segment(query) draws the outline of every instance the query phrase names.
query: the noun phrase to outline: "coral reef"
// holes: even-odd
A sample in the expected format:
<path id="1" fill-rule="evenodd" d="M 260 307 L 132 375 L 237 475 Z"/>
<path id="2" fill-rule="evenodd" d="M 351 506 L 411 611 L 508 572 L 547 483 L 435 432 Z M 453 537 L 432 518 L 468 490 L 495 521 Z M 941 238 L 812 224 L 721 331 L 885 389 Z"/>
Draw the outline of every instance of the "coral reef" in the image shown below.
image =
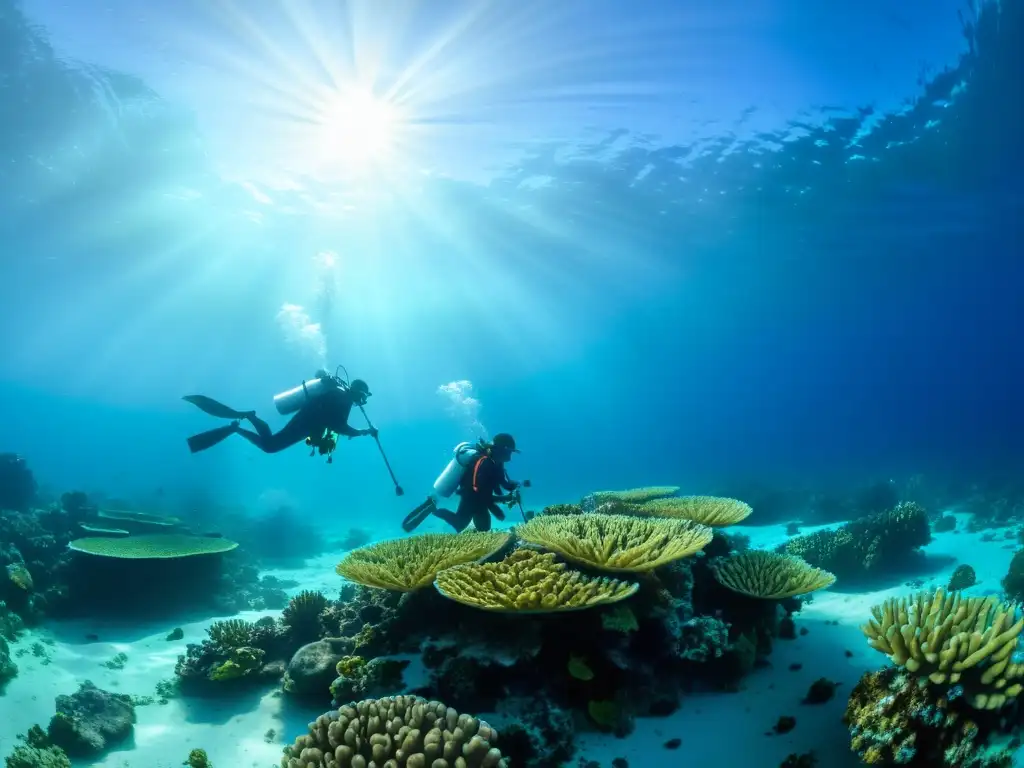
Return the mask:
<path id="1" fill-rule="evenodd" d="M 309 734 L 299 737 L 293 745 L 287 748 L 281 762 L 282 768 L 306 768 L 310 765 L 332 768 L 358 768 L 373 765 L 401 764 L 414 768 L 507 768 L 508 763 L 495 745 L 499 735 L 487 723 L 467 715 L 462 715 L 438 702 L 410 696 L 400 696 L 371 700 L 364 700 L 321 716 L 311 725 Z"/>
<path id="2" fill-rule="evenodd" d="M 134 706 L 129 696 L 107 692 L 96 687 L 89 681 L 84 681 L 75 694 L 58 696 L 56 700 L 56 713 L 51 720 L 47 732 L 51 742 L 69 755 L 85 757 L 98 755 L 127 739 L 132 733 L 135 721 Z"/>
<path id="3" fill-rule="evenodd" d="M 959 592 L 950 595 L 940 588 L 933 593 L 923 592 L 908 598 L 892 598 L 872 608 L 873 618 L 862 628 L 871 647 L 887 655 L 892 662 L 928 683 L 939 686 L 958 687 L 972 706 L 981 709 L 997 709 L 1021 692 L 1024 667 L 1015 653 L 1024 625 L 1024 617 L 1017 618 L 1015 605 L 999 603 L 995 597 L 975 598 L 965 597 Z"/>
<path id="4" fill-rule="evenodd" d="M 36 497 L 37 486 L 33 474 L 22 457 L 12 453 L 0 453 L 0 510 L 27 511 Z"/>
<path id="5" fill-rule="evenodd" d="M 680 490 L 678 486 L 653 486 L 616 491 L 599 491 L 592 494 L 584 500 L 584 505 L 591 505 L 595 506 L 607 502 L 620 502 L 628 504 L 641 504 L 659 499 L 675 496 Z"/>
<path id="6" fill-rule="evenodd" d="M 947 590 L 951 592 L 969 588 L 977 583 L 976 573 L 970 565 L 962 564 L 957 567 L 951 575 Z"/>
<path id="7" fill-rule="evenodd" d="M 168 611 L 193 607 L 217 594 L 222 583 L 223 555 L 237 547 L 236 543 L 220 537 L 202 537 L 179 533 L 133 535 L 125 537 L 89 537 L 72 540 L 68 545 L 74 556 L 70 565 L 68 592 L 76 613 L 158 614 L 165 615 Z M 117 595 L 117 600 L 111 600 L 110 595 Z"/>
<path id="8" fill-rule="evenodd" d="M 778 552 L 798 556 L 811 565 L 832 572 L 840 579 L 855 579 L 868 574 L 893 570 L 905 565 L 907 557 L 932 539 L 927 514 L 923 508 L 911 502 L 903 502 L 889 511 L 855 520 L 835 530 L 826 530 L 793 538 L 778 548 Z"/>
<path id="9" fill-rule="evenodd" d="M 368 586 L 403 591 L 412 591 L 432 584 L 437 574 L 446 568 L 479 560 L 497 552 L 509 542 L 509 534 L 502 532 L 484 532 L 473 531 L 454 534 L 424 534 L 401 539 L 386 541 L 351 551 L 336 567 L 337 573 L 350 581 Z"/>
<path id="10" fill-rule="evenodd" d="M 188 644 L 184 655 L 178 657 L 175 673 L 183 692 L 193 694 L 206 694 L 215 692 L 225 685 L 235 685 L 263 680 L 279 680 L 284 673 L 286 662 L 290 656 L 285 628 L 279 622 L 269 616 L 252 623 L 236 619 L 215 622 L 208 630 L 208 638 L 200 644 Z"/>
<path id="11" fill-rule="evenodd" d="M 712 531 L 709 527 L 683 520 L 664 518 L 640 518 L 623 515 L 588 513 L 579 515 L 541 515 L 517 528 L 516 535 L 525 542 L 548 549 L 570 561 L 604 571 L 641 572 L 650 571 L 669 562 L 696 554 L 712 540 Z"/>
<path id="12" fill-rule="evenodd" d="M 1024 602 L 1024 549 L 1021 549 L 1016 552 L 1011 560 L 1007 573 L 1001 581 L 1001 584 L 1006 595 L 1009 600 L 1017 602 Z"/>
<path id="13" fill-rule="evenodd" d="M 986 743 L 999 726 L 998 719 L 990 712 L 975 712 L 955 690 L 941 693 L 899 668 L 888 667 L 879 671 L 864 674 L 851 693 L 844 717 L 850 732 L 851 748 L 865 764 L 898 765 L 925 768 L 1009 768 L 1012 764 L 1012 752 Z"/>
<path id="14" fill-rule="evenodd" d="M 71 763 L 66 753 L 59 747 L 53 745 L 47 735 L 38 725 L 33 725 L 27 733 L 17 738 L 25 743 L 16 747 L 12 753 L 6 758 L 5 763 L 6 768 L 71 768 Z"/>
<path id="15" fill-rule="evenodd" d="M 832 586 L 836 576 L 826 571 L 812 567 L 797 557 L 762 551 L 751 551 L 718 560 L 712 566 L 716 579 L 723 585 L 736 592 L 757 598 L 780 599 L 802 595 Z"/>
<path id="16" fill-rule="evenodd" d="M 556 562 L 553 554 L 544 554 L 521 548 L 498 563 L 462 565 L 447 569 L 437 575 L 436 586 L 441 594 L 460 603 L 485 610 L 520 613 L 576 610 L 625 600 L 635 594 L 639 585 L 614 579 L 588 577 L 578 572 L 567 570 L 565 564 Z"/>
<path id="17" fill-rule="evenodd" d="M 300 643 L 310 642 L 318 638 L 321 628 L 320 616 L 328 608 L 328 601 L 323 592 L 304 590 L 289 601 L 282 614 L 282 621 L 292 639 Z"/>
<path id="18" fill-rule="evenodd" d="M 688 520 L 704 525 L 716 527 L 734 525 L 746 519 L 753 511 L 750 505 L 736 499 L 710 496 L 685 496 L 655 499 L 640 504 L 640 509 L 643 513 Z"/>
<path id="19" fill-rule="evenodd" d="M 297 650 L 288 663 L 283 680 L 283 691 L 297 697 L 310 697 L 323 699 L 325 692 L 329 690 L 336 674 L 343 674 L 341 669 L 347 669 L 351 672 L 362 667 L 351 662 L 351 657 L 344 655 L 349 645 L 347 641 L 340 639 L 323 639 L 304 645 Z M 350 659 L 349 665 L 343 668 L 341 664 L 343 657 Z"/>

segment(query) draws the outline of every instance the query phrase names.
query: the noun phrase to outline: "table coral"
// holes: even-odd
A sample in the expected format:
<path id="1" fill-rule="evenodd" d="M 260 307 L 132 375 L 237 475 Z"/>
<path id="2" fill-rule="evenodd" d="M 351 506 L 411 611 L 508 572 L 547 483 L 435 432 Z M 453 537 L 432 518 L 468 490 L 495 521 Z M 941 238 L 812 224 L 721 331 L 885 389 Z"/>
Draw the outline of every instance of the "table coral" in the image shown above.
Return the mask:
<path id="1" fill-rule="evenodd" d="M 753 511 L 749 504 L 733 498 L 709 496 L 684 496 L 650 500 L 641 505 L 641 511 L 653 515 L 691 520 L 700 524 L 717 527 L 734 525 L 746 519 Z"/>
<path id="2" fill-rule="evenodd" d="M 575 571 L 568 570 L 565 564 L 557 562 L 554 554 L 544 554 L 528 549 L 518 549 L 499 563 L 463 565 L 444 570 L 437 575 L 436 586 L 441 594 L 460 603 L 485 610 L 519 613 L 542 613 L 581 609 L 617 602 L 628 598 L 636 592 L 639 585 L 614 579 L 589 577 Z"/>
<path id="3" fill-rule="evenodd" d="M 437 574 L 446 568 L 480 560 L 500 550 L 510 540 L 507 532 L 473 532 L 426 534 L 381 542 L 351 551 L 336 567 L 336 572 L 350 581 L 367 586 L 404 592 L 413 591 L 432 584 Z"/>
<path id="4" fill-rule="evenodd" d="M 724 586 L 738 593 L 757 598 L 777 600 L 807 594 L 831 586 L 836 580 L 832 573 L 811 566 L 798 557 L 770 552 L 755 550 L 716 560 L 712 567 L 716 580 Z"/>
<path id="5" fill-rule="evenodd" d="M 552 551 L 569 560 L 601 570 L 627 572 L 647 572 L 673 561 L 696 554 L 711 541 L 713 534 L 711 528 L 686 520 L 590 513 L 579 515 L 562 515 L 540 516 L 517 528 L 519 539 Z"/>

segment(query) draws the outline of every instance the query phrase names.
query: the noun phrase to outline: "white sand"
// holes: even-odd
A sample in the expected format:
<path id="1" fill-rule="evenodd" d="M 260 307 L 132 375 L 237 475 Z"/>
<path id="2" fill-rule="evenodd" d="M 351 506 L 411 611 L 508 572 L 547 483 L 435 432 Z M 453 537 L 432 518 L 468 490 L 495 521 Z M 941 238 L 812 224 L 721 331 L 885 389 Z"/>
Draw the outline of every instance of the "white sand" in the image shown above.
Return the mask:
<path id="1" fill-rule="evenodd" d="M 625 740 L 590 732 L 580 736 L 581 755 L 609 767 L 614 756 L 626 757 L 633 768 L 649 766 L 694 766 L 735 765 L 747 768 L 775 768 L 791 752 L 817 751 L 823 768 L 845 768 L 859 764 L 848 748 L 847 731 L 841 720 L 847 694 L 863 672 L 881 667 L 885 659 L 867 646 L 859 630 L 873 604 L 890 595 L 906 593 L 911 590 L 900 583 L 868 594 L 821 593 L 797 616 L 797 624 L 810 632 L 792 641 L 777 641 L 770 668 L 755 671 L 739 694 L 689 695 L 678 712 L 666 718 L 638 720 L 635 733 Z M 7 755 L 14 746 L 16 735 L 35 723 L 46 724 L 53 713 L 55 696 L 73 692 L 87 678 L 103 689 L 137 695 L 153 695 L 158 681 L 171 678 L 176 659 L 188 642 L 200 642 L 215 617 L 182 625 L 184 639 L 168 643 L 164 638 L 175 625 L 132 626 L 90 621 L 63 622 L 30 632 L 11 649 L 17 651 L 42 640 L 49 661 L 27 654 L 16 658 L 21 671 L 0 700 L 0 754 Z M 283 743 L 290 743 L 320 711 L 298 708 L 273 692 L 230 700 L 175 700 L 138 707 L 134 745 L 113 752 L 91 765 L 124 768 L 170 768 L 180 766 L 192 748 L 204 747 L 216 768 L 269 768 L 278 764 Z M 927 587 L 944 584 L 955 566 L 963 561 L 975 567 L 980 583 L 969 591 L 978 595 L 998 588 L 1015 548 L 999 531 L 997 541 L 981 542 L 981 534 L 940 533 L 926 550 L 938 570 L 906 577 L 923 579 Z M 337 553 L 315 558 L 302 569 L 267 572 L 300 582 L 296 589 L 322 589 L 332 594 L 341 585 L 333 569 Z M 810 684 L 820 676 L 843 683 L 832 703 L 813 706 L 800 703 Z M 773 546 L 786 538 L 782 526 L 741 529 L 757 548 Z M 780 715 L 796 716 L 797 727 L 787 735 L 767 735 Z M 129 657 L 123 670 L 115 671 L 102 666 L 121 651 Z M 683 740 L 678 751 L 666 751 L 662 744 L 673 737 Z M 238 617 L 250 620 L 277 612 L 245 612 Z M 271 743 L 263 737 L 270 728 L 278 734 Z M 85 641 L 87 633 L 100 636 L 98 643 Z M 788 669 L 796 661 L 804 665 L 797 673 Z"/>

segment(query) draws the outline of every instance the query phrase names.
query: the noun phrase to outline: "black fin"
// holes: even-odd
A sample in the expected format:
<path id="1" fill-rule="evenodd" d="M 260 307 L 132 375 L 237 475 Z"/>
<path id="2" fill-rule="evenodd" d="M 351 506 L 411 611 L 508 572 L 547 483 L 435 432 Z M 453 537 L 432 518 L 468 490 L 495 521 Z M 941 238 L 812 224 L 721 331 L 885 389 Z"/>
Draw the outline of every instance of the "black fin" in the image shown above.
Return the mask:
<path id="1" fill-rule="evenodd" d="M 230 408 L 227 406 L 206 396 L 200 395 L 191 395 L 182 397 L 182 399 L 195 405 L 209 415 L 220 418 L 241 419 L 245 418 L 249 415 L 248 412 L 240 412 Z"/>
<path id="2" fill-rule="evenodd" d="M 434 511 L 436 507 L 432 498 L 429 498 L 407 515 L 402 524 L 402 527 L 405 532 L 410 533 L 426 520 Z"/>
<path id="3" fill-rule="evenodd" d="M 186 439 L 191 452 L 194 453 L 205 450 L 217 444 L 233 434 L 237 432 L 238 426 L 237 422 L 232 424 L 197 434 Z"/>

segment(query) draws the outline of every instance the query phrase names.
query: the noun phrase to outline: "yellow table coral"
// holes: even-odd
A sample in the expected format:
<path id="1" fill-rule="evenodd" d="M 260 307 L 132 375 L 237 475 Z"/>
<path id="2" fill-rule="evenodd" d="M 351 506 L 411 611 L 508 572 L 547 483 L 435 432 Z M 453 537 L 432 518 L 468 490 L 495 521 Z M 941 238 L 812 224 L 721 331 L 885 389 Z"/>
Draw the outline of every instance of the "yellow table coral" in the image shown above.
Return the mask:
<path id="1" fill-rule="evenodd" d="M 623 502 L 629 504 L 641 504 L 652 500 L 674 496 L 679 490 L 679 486 L 654 486 L 615 491 L 598 491 L 592 495 L 598 503 L 613 501 Z"/>
<path id="2" fill-rule="evenodd" d="M 175 559 L 194 556 L 224 553 L 237 548 L 237 543 L 221 537 L 206 537 L 181 534 L 153 534 L 122 537 L 87 537 L 74 540 L 69 543 L 69 549 L 78 552 L 103 557 L 140 560 L 149 559 Z"/>
<path id="3" fill-rule="evenodd" d="M 336 568 L 337 573 L 350 581 L 367 586 L 405 592 L 429 586 L 441 570 L 462 564 L 477 561 L 490 556 L 505 546 L 511 536 L 506 532 L 472 532 L 425 534 L 381 542 L 353 550 L 346 555 Z"/>
<path id="4" fill-rule="evenodd" d="M 911 597 L 891 598 L 871 609 L 873 617 L 862 629 L 871 647 L 887 655 L 893 663 L 935 684 L 960 685 L 973 706 L 980 709 L 995 709 L 1021 693 L 1024 668 L 1014 657 L 1024 625 L 1024 618 L 1016 618 L 1016 608 L 1012 604 L 1001 603 L 994 597 L 965 597 L 959 592 L 949 595 L 942 588 L 932 592 L 923 592 Z"/>
<path id="5" fill-rule="evenodd" d="M 797 557 L 765 551 L 755 550 L 717 560 L 712 566 L 715 577 L 722 585 L 736 592 L 760 599 L 782 599 L 810 593 L 831 586 L 837 577 L 827 571 L 813 567 Z"/>
<path id="6" fill-rule="evenodd" d="M 644 513 L 660 516 L 691 520 L 700 524 L 717 527 L 734 525 L 746 519 L 752 512 L 752 508 L 744 502 L 736 499 L 711 496 L 684 496 L 655 499 L 642 503 L 641 508 Z"/>
<path id="7" fill-rule="evenodd" d="M 638 588 L 638 584 L 607 578 L 593 578 L 568 569 L 564 563 L 557 562 L 554 554 L 537 552 L 529 549 L 519 549 L 498 563 L 463 565 L 444 570 L 437 575 L 435 586 L 442 595 L 463 604 L 489 611 L 523 613 L 543 613 L 583 609 L 617 602 L 632 596 Z"/>
<path id="8" fill-rule="evenodd" d="M 566 559 L 601 570 L 627 572 L 646 572 L 678 559 L 693 555 L 709 543 L 713 534 L 711 528 L 686 520 L 650 517 L 633 517 L 625 515 L 584 514 L 540 516 L 517 528 L 517 535 L 524 541 L 555 552 Z"/>

